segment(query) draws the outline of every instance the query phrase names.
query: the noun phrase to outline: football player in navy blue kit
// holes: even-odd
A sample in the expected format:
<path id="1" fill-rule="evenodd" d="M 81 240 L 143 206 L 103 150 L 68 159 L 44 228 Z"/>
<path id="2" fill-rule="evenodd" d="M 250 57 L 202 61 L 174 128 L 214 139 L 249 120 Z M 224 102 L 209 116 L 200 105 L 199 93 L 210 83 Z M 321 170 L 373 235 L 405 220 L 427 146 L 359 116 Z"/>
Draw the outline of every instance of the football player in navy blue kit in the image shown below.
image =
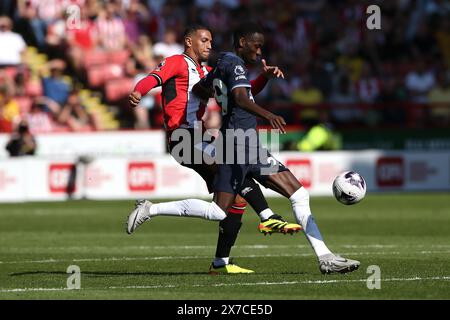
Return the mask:
<path id="1" fill-rule="evenodd" d="M 217 148 L 216 161 L 221 158 L 226 160 L 218 164 L 218 172 L 215 178 L 213 202 L 209 203 L 205 201 L 194 199 L 154 204 L 150 204 L 146 213 L 142 213 L 144 221 L 154 216 L 161 215 L 178 215 L 199 217 L 211 220 L 224 220 L 228 209 L 232 204 L 246 177 L 251 177 L 266 187 L 275 191 L 289 199 L 296 221 L 301 225 L 306 236 L 318 259 L 320 271 L 324 274 L 333 273 L 347 273 L 355 270 L 361 265 L 359 261 L 344 258 L 332 253 L 325 244 L 317 225 L 311 213 L 309 202 L 309 193 L 289 170 L 272 156 L 267 150 L 260 146 L 256 129 L 257 117 L 267 120 L 273 128 L 285 132 L 285 123 L 284 119 L 261 107 L 255 103 L 251 93 L 251 86 L 248 76 L 248 70 L 246 66 L 260 62 L 264 40 L 263 30 L 256 24 L 252 23 L 244 23 L 233 34 L 234 52 L 225 52 L 220 54 L 216 67 L 194 87 L 193 92 L 204 98 L 213 92 L 217 101 L 222 108 L 222 123 L 221 132 L 224 143 L 222 148 Z M 229 149 L 230 141 L 233 147 Z"/>

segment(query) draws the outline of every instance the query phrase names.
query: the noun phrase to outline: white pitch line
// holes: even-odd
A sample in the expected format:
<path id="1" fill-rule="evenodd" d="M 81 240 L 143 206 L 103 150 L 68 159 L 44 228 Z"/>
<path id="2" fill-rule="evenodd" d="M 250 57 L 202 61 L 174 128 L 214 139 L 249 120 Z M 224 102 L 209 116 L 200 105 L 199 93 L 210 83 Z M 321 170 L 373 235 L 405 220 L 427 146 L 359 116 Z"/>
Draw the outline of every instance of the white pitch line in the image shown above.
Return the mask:
<path id="1" fill-rule="evenodd" d="M 120 261 L 141 261 L 164 260 L 178 260 L 201 259 L 206 259 L 211 258 L 211 256 L 167 256 L 145 257 L 121 257 L 99 258 L 66 259 L 62 259 L 60 260 L 56 259 L 12 261 L 0 261 L 0 264 L 41 264 L 52 263 L 75 262 L 97 262 Z M 399 255 L 422 254 L 449 254 L 450 250 L 432 251 L 420 250 L 422 251 L 410 251 L 406 252 L 400 251 L 387 251 L 365 252 L 343 252 L 338 254 L 345 255 Z M 265 254 L 257 255 L 259 254 L 247 255 L 235 255 L 236 258 L 253 258 L 276 257 L 303 257 L 314 256 L 314 253 L 299 253 L 295 254 Z"/>
<path id="2" fill-rule="evenodd" d="M 196 259 L 209 258 L 209 256 L 178 256 L 180 257 L 174 256 L 159 256 L 157 257 L 122 257 L 100 258 L 94 258 L 72 259 L 60 259 L 62 260 L 54 259 L 37 260 L 13 261 L 0 261 L 0 264 L 16 264 L 25 263 L 34 264 L 32 263 L 40 264 L 53 263 L 74 262 L 96 262 L 119 261 L 136 261 L 143 260 L 141 261 L 152 260 L 164 260 L 181 259 L 179 260 L 188 259 Z"/>
<path id="3" fill-rule="evenodd" d="M 247 286 L 270 285 L 282 285 L 305 284 L 323 284 L 342 283 L 363 282 L 367 282 L 367 279 L 355 279 L 341 280 L 337 279 L 335 280 L 318 280 L 296 281 L 274 282 L 238 283 L 232 284 L 234 283 L 224 283 L 208 285 L 193 285 L 193 287 L 204 287 L 208 286 L 219 287 L 240 285 L 241 286 Z M 393 282 L 414 281 L 437 280 L 450 280 L 450 276 L 445 276 L 443 277 L 434 277 L 422 278 L 418 277 L 410 278 L 395 278 L 381 279 L 381 282 Z"/>
<path id="4" fill-rule="evenodd" d="M 375 248 L 383 249 L 384 248 L 450 248 L 450 244 L 435 244 L 431 245 L 417 244 L 408 244 L 404 245 L 396 244 L 378 244 L 373 244 L 360 245 L 350 244 L 335 245 L 334 247 L 339 248 L 354 249 Z M 149 249 L 159 249 L 163 250 L 172 249 L 207 249 L 216 248 L 216 246 L 210 245 L 207 246 L 203 245 L 169 245 L 167 246 L 121 246 L 120 249 L 140 249 L 144 250 Z M 308 248 L 311 246 L 304 244 L 306 245 L 299 244 L 297 245 L 293 244 L 283 245 L 285 244 L 277 245 L 254 244 L 250 245 L 240 245 L 239 248 L 246 249 L 259 249 L 282 248 Z M 104 246 L 64 246 L 60 247 L 45 247 L 46 250 L 57 250 L 84 249 L 93 250 L 104 249 L 108 250 L 112 247 Z M 26 248 L 29 249 L 39 249 L 39 247 L 8 247 L 2 249 L 14 250 L 18 250 Z"/>
<path id="5" fill-rule="evenodd" d="M 357 249 L 360 248 L 381 248 L 379 249 L 388 248 L 449 248 L 450 245 L 422 245 L 418 244 L 398 245 L 371 244 L 367 245 L 359 245 L 346 244 L 342 245 L 334 245 L 335 248 Z M 201 249 L 207 249 L 216 248 L 216 246 L 210 245 L 186 245 L 182 246 L 178 245 L 170 245 L 166 246 L 122 246 L 118 249 L 127 250 L 137 249 L 140 250 L 157 250 L 180 249 L 186 250 L 187 249 L 192 249 L 196 250 Z M 259 249 L 282 248 L 309 248 L 309 245 L 240 245 L 235 248 L 248 249 Z M 110 250 L 112 247 L 104 246 L 63 246 L 59 247 L 45 247 L 45 250 L 65 250 L 66 252 L 75 249 L 85 249 L 90 251 L 95 250 Z M 25 248 L 32 249 L 40 249 L 35 247 L 9 247 L 0 249 L 0 252 L 4 252 L 22 250 Z M 119 247 L 113 247 L 116 249 Z"/>
<path id="6" fill-rule="evenodd" d="M 121 289 L 119 290 L 128 289 L 158 289 L 171 288 L 194 287 L 221 287 L 244 286 L 262 286 L 285 285 L 312 284 L 324 284 L 347 283 L 367 282 L 367 279 L 337 279 L 333 280 L 317 280 L 295 281 L 273 282 L 255 282 L 233 283 L 205 284 L 199 284 L 187 286 L 177 285 L 163 285 L 141 286 L 114 286 L 103 288 L 82 288 L 79 290 L 114 290 Z M 382 282 L 399 282 L 422 281 L 438 280 L 439 281 L 446 281 L 450 280 L 450 276 L 444 276 L 440 277 L 431 277 L 393 278 L 381 279 Z M 34 292 L 39 291 L 78 291 L 76 290 L 70 290 L 66 288 L 15 288 L 13 289 L 0 289 L 0 293 Z"/>
<path id="7" fill-rule="evenodd" d="M 178 245 L 169 246 L 129 246 L 113 247 L 115 249 L 126 250 L 131 250 L 135 249 L 142 250 L 157 250 L 180 249 L 196 249 L 194 250 L 203 249 L 215 249 L 217 246 L 209 245 L 186 245 L 182 246 Z M 68 251 L 76 249 L 85 249 L 90 251 L 95 250 L 108 250 L 112 249 L 112 247 L 104 246 L 62 246 L 60 247 L 47 247 L 43 248 L 47 251 L 52 250 L 61 250 Z M 311 246 L 307 245 L 241 245 L 237 248 L 248 249 L 257 249 L 280 248 L 307 248 Z M 0 249 L 0 252 L 5 252 L 21 250 L 25 249 L 40 249 L 35 247 L 9 247 Z"/>
<path id="8" fill-rule="evenodd" d="M 1 288 L 0 293 L 9 293 L 26 292 L 45 291 L 67 291 L 70 289 L 64 288 L 17 288 L 13 289 L 2 289 Z"/>

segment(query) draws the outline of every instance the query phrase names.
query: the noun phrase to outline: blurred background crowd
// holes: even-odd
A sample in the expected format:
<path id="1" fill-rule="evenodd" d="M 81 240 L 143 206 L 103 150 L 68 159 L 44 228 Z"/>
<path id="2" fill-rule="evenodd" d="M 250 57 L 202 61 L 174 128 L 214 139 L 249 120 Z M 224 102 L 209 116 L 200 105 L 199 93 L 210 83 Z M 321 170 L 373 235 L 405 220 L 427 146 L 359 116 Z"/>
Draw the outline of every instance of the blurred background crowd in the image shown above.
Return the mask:
<path id="1" fill-rule="evenodd" d="M 289 125 L 300 128 L 319 122 L 333 124 L 335 128 L 344 127 L 450 127 L 450 2 L 443 0 L 392 0 L 388 1 L 326 0 L 92 0 L 1 0 L 0 8 L 0 132 L 10 132 L 26 124 L 32 133 L 108 130 L 132 128 L 145 129 L 162 127 L 159 91 L 154 89 L 143 101 L 141 108 L 132 109 L 127 106 L 126 99 L 134 84 L 166 57 L 183 51 L 182 33 L 187 24 L 198 23 L 209 26 L 213 33 L 214 51 L 231 50 L 231 32 L 241 21 L 257 21 L 266 30 L 266 43 L 263 53 L 269 64 L 281 66 L 287 80 L 272 81 L 257 99 L 260 103 L 285 117 Z M 371 3 L 381 7 L 381 30 L 368 30 L 366 9 Z"/>

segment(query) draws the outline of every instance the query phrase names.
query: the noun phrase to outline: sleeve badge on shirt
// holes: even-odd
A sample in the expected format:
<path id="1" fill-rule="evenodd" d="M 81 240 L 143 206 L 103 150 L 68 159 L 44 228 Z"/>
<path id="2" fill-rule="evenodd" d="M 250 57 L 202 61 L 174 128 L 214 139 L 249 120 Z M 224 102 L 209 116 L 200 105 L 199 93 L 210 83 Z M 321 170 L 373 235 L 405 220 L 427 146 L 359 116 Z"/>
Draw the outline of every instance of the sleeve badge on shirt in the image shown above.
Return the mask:
<path id="1" fill-rule="evenodd" d="M 161 69 L 165 64 L 166 60 L 162 60 L 159 64 L 155 70 L 156 71 L 161 71 Z"/>
<path id="2" fill-rule="evenodd" d="M 236 75 L 240 76 L 245 74 L 245 70 L 244 69 L 241 65 L 237 65 L 236 67 L 235 65 L 234 71 Z"/>

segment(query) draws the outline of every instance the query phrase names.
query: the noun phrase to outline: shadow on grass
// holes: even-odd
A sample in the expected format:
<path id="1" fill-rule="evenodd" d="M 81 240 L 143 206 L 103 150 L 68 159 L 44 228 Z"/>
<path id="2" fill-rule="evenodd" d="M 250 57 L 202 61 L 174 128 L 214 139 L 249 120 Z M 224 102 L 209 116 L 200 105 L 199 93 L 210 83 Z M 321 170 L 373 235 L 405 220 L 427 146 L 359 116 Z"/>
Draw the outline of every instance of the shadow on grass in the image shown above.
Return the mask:
<path id="1" fill-rule="evenodd" d="M 84 276 L 102 277 L 113 276 L 169 276 L 192 275 L 209 275 L 205 272 L 110 272 L 94 271 L 92 272 L 80 272 Z M 8 275 L 14 277 L 18 276 L 39 275 L 62 275 L 67 276 L 71 274 L 62 271 L 31 271 L 27 272 L 12 273 Z M 304 275 L 308 274 L 308 272 L 280 272 L 279 275 Z M 256 273 L 252 274 L 246 274 L 246 276 L 253 275 L 253 276 L 264 275 L 273 275 L 273 273 Z"/>
<path id="2" fill-rule="evenodd" d="M 99 271 L 97 272 L 80 272 L 84 276 L 104 277 L 109 276 L 159 276 L 157 275 L 165 276 L 169 276 L 192 275 L 205 275 L 205 272 L 103 272 Z M 38 275 L 62 275 L 67 276 L 71 274 L 63 271 L 32 271 L 28 272 L 13 273 L 9 275 L 13 277 L 17 276 Z"/>

